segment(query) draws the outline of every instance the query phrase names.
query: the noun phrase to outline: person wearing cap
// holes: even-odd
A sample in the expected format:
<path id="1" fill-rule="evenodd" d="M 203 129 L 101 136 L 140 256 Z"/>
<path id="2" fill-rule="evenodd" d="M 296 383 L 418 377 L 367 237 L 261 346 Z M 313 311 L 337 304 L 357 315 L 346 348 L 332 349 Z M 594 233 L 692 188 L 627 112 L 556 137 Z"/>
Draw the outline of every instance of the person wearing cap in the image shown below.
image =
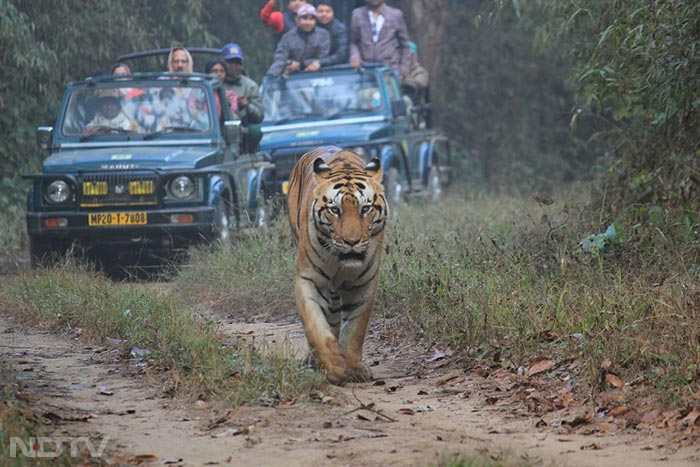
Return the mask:
<path id="1" fill-rule="evenodd" d="M 282 4 L 284 0 L 268 0 L 260 12 L 260 18 L 263 24 L 272 28 L 275 34 L 275 47 L 279 43 L 283 35 L 292 29 L 296 26 L 296 21 L 297 9 L 308 2 L 305 0 L 289 0 L 287 11 L 283 12 L 274 10 L 278 4 Z"/>
<path id="2" fill-rule="evenodd" d="M 348 58 L 348 38 L 346 26 L 340 21 L 334 17 L 334 10 L 331 0 L 320 0 L 316 2 L 317 26 L 327 30 L 331 38 L 330 51 L 328 56 L 320 59 L 321 66 L 328 66 L 347 62 Z"/>
<path id="3" fill-rule="evenodd" d="M 364 62 L 376 62 L 386 64 L 395 70 L 403 82 L 408 73 L 410 56 L 409 41 L 406 24 L 401 10 L 385 5 L 383 0 L 365 0 L 366 6 L 354 9 L 352 13 L 350 39 L 350 66 L 357 68 Z"/>
<path id="4" fill-rule="evenodd" d="M 256 82 L 244 74 L 244 63 L 242 49 L 237 43 L 229 43 L 222 47 L 221 54 L 225 61 L 226 65 L 226 74 L 224 82 L 224 87 L 228 90 L 233 91 L 237 97 L 237 113 L 234 117 L 244 122 L 253 124 L 262 123 L 264 116 L 264 111 L 262 98 L 259 86 Z"/>
<path id="5" fill-rule="evenodd" d="M 300 71 L 317 71 L 321 66 L 320 59 L 328 56 L 330 49 L 330 35 L 325 29 L 316 27 L 316 11 L 313 5 L 307 3 L 297 9 L 297 26 L 283 36 L 275 51 L 274 60 L 266 75 L 275 76 L 286 75 Z"/>

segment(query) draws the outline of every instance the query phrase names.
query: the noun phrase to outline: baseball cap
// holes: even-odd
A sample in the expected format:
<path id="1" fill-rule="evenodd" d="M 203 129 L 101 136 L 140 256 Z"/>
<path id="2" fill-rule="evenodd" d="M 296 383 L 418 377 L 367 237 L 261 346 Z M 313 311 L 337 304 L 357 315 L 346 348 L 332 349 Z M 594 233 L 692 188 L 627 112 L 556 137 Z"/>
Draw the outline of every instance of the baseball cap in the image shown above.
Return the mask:
<path id="1" fill-rule="evenodd" d="M 308 3 L 306 3 L 299 7 L 297 11 L 297 15 L 298 17 L 302 17 L 308 15 L 312 15 L 310 16 L 316 17 L 316 10 L 314 6 Z"/>
<path id="2" fill-rule="evenodd" d="M 243 61 L 243 56 L 241 47 L 235 43 L 230 43 L 225 45 L 222 49 L 221 53 L 225 60 L 229 60 L 237 58 Z"/>

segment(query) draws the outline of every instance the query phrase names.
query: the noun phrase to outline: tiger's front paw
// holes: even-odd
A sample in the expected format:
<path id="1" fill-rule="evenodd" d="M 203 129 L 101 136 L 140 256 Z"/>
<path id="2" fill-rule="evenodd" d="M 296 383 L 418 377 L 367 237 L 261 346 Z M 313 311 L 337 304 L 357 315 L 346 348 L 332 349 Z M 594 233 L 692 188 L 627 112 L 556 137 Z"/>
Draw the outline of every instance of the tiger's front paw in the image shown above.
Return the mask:
<path id="1" fill-rule="evenodd" d="M 371 372 L 366 367 L 363 366 L 359 367 L 351 367 L 346 369 L 326 372 L 327 379 L 333 384 L 340 386 L 342 386 L 348 383 L 357 383 L 370 382 L 373 378 Z"/>
<path id="2" fill-rule="evenodd" d="M 359 383 L 370 382 L 374 379 L 371 373 L 364 365 L 359 367 L 352 367 L 348 369 L 347 374 L 346 382 L 352 382 Z"/>

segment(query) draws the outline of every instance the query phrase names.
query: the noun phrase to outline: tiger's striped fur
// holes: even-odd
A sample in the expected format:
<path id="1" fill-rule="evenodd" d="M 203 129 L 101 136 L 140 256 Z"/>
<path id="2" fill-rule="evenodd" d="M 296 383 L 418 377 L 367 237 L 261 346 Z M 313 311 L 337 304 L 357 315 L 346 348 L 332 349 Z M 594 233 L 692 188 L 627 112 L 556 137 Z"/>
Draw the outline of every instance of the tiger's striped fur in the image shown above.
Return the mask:
<path id="1" fill-rule="evenodd" d="M 380 162 L 377 158 L 366 164 L 356 153 L 327 145 L 310 151 L 298 161 L 290 175 L 287 200 L 289 219 L 297 244 L 296 281 L 296 302 L 313 355 L 324 369 L 330 382 L 340 384 L 350 381 L 367 381 L 371 379 L 370 373 L 362 363 L 362 347 L 373 306 L 379 277 L 380 260 L 387 216 L 387 204 L 381 182 L 382 176 Z"/>

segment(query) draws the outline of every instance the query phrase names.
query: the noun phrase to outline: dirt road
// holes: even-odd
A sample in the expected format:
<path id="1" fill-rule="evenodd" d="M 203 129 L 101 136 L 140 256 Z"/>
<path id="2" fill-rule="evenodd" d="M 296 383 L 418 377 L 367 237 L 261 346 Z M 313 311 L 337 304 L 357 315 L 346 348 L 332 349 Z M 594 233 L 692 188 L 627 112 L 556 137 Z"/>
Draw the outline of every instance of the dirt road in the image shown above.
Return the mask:
<path id="1" fill-rule="evenodd" d="M 343 388 L 316 395 L 322 402 L 285 402 L 273 408 L 245 406 L 226 412 L 210 407 L 208 403 L 167 398 L 161 385 L 140 373 L 144 364 L 134 357 L 126 368 L 108 342 L 99 348 L 85 346 L 76 335 L 59 336 L 21 329 L 8 318 L 0 319 L 1 359 L 12 362 L 25 388 L 39 404 L 45 419 L 53 423 L 54 436 L 88 436 L 96 441 L 108 438 L 107 451 L 101 461 L 109 464 L 126 463 L 148 465 L 322 466 L 435 465 L 449 454 L 458 453 L 505 457 L 518 464 L 576 466 L 700 466 L 699 448 L 679 448 L 660 440 L 636 434 L 606 432 L 588 436 L 569 433 L 571 427 L 544 425 L 538 419 L 518 416 L 512 410 L 493 401 L 493 393 L 477 375 L 451 371 L 440 365 L 435 355 L 420 354 L 411 348 L 388 348 L 376 334 L 368 336 L 365 361 L 370 364 L 377 382 Z M 246 336 L 268 351 L 303 356 L 306 344 L 299 323 L 269 323 L 247 324 L 221 324 L 224 334 Z"/>

